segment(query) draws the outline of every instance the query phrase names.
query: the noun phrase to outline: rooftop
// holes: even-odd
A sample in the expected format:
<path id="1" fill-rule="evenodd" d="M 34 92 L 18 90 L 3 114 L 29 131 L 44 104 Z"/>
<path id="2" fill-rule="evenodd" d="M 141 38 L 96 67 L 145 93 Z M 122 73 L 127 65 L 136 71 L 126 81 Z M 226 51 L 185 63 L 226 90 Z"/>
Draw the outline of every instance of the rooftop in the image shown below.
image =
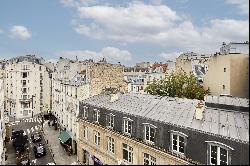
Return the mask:
<path id="1" fill-rule="evenodd" d="M 202 120 L 197 120 L 195 117 L 195 107 L 199 101 L 197 100 L 167 97 L 162 97 L 145 94 L 129 93 L 124 94 L 120 95 L 119 99 L 114 102 L 109 102 L 109 96 L 103 94 L 94 96 L 82 101 L 82 103 L 111 110 L 113 110 L 136 116 L 139 116 L 146 119 L 149 119 L 176 126 L 210 134 L 225 137 L 228 139 L 231 139 L 244 142 L 249 142 L 249 113 L 223 109 L 218 108 L 206 107 L 204 117 Z"/>

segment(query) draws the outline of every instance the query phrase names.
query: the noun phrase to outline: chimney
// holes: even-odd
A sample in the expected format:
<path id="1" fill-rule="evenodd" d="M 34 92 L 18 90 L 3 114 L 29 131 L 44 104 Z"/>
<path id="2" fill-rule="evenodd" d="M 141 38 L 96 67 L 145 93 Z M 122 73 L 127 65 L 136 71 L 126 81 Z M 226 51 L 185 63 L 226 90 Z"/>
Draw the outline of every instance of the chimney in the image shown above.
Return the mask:
<path id="1" fill-rule="evenodd" d="M 110 96 L 110 102 L 113 102 L 119 99 L 119 93 L 111 93 Z"/>
<path id="2" fill-rule="evenodd" d="M 203 113 L 205 109 L 205 105 L 203 101 L 201 100 L 200 100 L 196 107 L 195 116 L 196 119 L 198 120 L 202 120 L 203 116 Z"/>

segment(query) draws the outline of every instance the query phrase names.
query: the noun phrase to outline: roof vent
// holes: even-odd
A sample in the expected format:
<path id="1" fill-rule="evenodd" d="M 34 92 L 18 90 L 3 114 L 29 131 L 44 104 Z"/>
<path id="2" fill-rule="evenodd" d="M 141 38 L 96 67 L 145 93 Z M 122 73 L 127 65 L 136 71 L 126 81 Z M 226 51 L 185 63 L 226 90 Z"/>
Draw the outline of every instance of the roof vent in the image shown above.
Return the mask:
<path id="1" fill-rule="evenodd" d="M 198 120 L 202 120 L 203 116 L 203 113 L 205 109 L 205 105 L 203 101 L 201 100 L 200 100 L 196 107 L 195 118 Z"/>

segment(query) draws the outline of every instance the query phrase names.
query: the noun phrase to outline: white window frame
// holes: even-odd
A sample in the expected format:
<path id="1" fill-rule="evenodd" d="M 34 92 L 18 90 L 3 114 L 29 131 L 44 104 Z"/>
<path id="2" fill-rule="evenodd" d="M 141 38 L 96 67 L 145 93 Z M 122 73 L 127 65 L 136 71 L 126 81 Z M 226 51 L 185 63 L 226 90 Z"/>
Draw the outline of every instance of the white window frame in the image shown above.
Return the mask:
<path id="1" fill-rule="evenodd" d="M 114 154 L 115 152 L 115 143 L 114 138 L 108 136 L 107 139 L 108 140 L 107 143 L 107 151 L 110 153 Z"/>
<path id="2" fill-rule="evenodd" d="M 148 165 L 156 165 L 156 157 L 154 157 L 147 153 L 143 153 L 143 164 L 146 165 L 145 163 L 146 159 L 149 163 Z M 144 155 L 148 155 L 148 159 L 146 156 Z"/>
<path id="3" fill-rule="evenodd" d="M 157 127 L 151 124 L 147 123 L 143 123 L 144 127 L 144 140 L 149 143 L 154 144 L 155 142 L 156 131 Z M 151 135 L 151 129 L 154 129 L 154 133 L 153 137 L 154 141 L 152 141 L 150 140 L 152 136 Z M 149 130 L 148 135 L 149 133 L 149 138 L 148 140 L 146 135 L 147 135 L 146 129 L 148 128 Z"/>
<path id="4" fill-rule="evenodd" d="M 211 163 L 211 146 L 216 146 L 217 148 L 217 165 L 220 165 L 220 152 L 221 150 L 219 149 L 223 149 L 227 151 L 227 165 L 230 165 L 231 163 L 231 150 L 235 150 L 233 148 L 229 146 L 219 142 L 213 141 L 204 141 L 208 143 L 207 158 L 208 156 L 207 163 L 209 165 L 215 165 Z"/>
<path id="5" fill-rule="evenodd" d="M 99 123 L 100 113 L 100 111 L 96 109 L 92 110 L 94 111 L 94 122 Z"/>
<path id="6" fill-rule="evenodd" d="M 88 140 L 88 128 L 89 127 L 85 126 L 83 128 L 83 139 Z"/>
<path id="7" fill-rule="evenodd" d="M 177 131 L 171 131 L 171 151 L 172 151 L 181 155 L 185 155 L 186 147 L 186 141 L 188 137 L 187 135 L 181 132 Z M 179 148 L 180 150 L 179 142 L 180 144 L 179 138 L 182 137 L 184 138 L 184 148 L 183 146 L 184 150 L 183 148 L 184 152 L 182 152 L 184 153 L 180 152 Z M 173 143 L 174 139 L 173 141 L 173 135 L 176 135 L 177 137 L 177 150 L 174 150 L 173 147 L 174 144 Z"/>
<path id="8" fill-rule="evenodd" d="M 133 120 L 129 118 L 125 117 L 123 119 L 123 131 L 125 134 L 132 135 L 132 129 L 133 129 L 132 124 Z M 129 133 L 129 124 L 128 126 L 129 121 L 131 123 L 130 128 L 131 126 L 130 132 L 131 130 L 131 133 Z"/>
<path id="9" fill-rule="evenodd" d="M 127 144 L 123 143 L 123 145 L 121 146 L 123 146 L 123 150 L 126 150 L 128 155 L 128 157 L 127 155 L 128 160 L 125 159 L 123 155 L 123 157 L 123 161 L 124 160 L 132 164 L 133 162 L 133 148 Z M 124 145 L 126 145 L 126 149 L 124 146 Z M 122 151 L 123 154 L 124 156 L 124 154 Z"/>
<path id="10" fill-rule="evenodd" d="M 98 131 L 94 131 L 94 141 L 95 145 L 101 146 L 100 145 L 100 141 L 101 137 L 99 132 Z"/>
<path id="11" fill-rule="evenodd" d="M 89 107 L 85 106 L 83 108 L 83 118 L 86 119 L 87 119 L 88 115 L 88 108 Z"/>
<path id="12" fill-rule="evenodd" d="M 110 128 L 112 128 L 113 130 L 114 126 L 114 121 L 115 115 L 111 113 L 107 115 L 108 121 L 107 127 Z"/>

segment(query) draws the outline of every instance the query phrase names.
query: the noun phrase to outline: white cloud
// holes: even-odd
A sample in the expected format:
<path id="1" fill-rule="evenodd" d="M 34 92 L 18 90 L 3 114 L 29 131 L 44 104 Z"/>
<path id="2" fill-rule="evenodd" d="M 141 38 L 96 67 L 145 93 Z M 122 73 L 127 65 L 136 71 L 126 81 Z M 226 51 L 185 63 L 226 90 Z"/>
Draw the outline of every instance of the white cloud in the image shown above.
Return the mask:
<path id="1" fill-rule="evenodd" d="M 112 5 L 94 5 L 90 6 L 76 5 L 74 9 L 78 12 L 80 21 L 74 20 L 74 30 L 81 35 L 100 40 L 114 41 L 122 44 L 133 43 L 148 43 L 162 46 L 165 48 L 174 48 L 178 50 L 199 52 L 206 51 L 203 53 L 218 51 L 219 48 L 222 42 L 239 42 L 248 40 L 249 32 L 249 20 L 219 19 L 208 20 L 206 24 L 198 26 L 193 24 L 191 20 L 187 17 L 182 16 L 167 6 L 162 4 L 161 1 L 155 0 L 151 0 L 151 4 L 146 4 L 140 1 L 133 1 L 125 5 L 116 6 Z M 232 2 L 234 0 L 227 0 Z"/>
<path id="2" fill-rule="evenodd" d="M 10 30 L 10 37 L 13 38 L 18 38 L 23 40 L 31 38 L 32 35 L 30 31 L 28 31 L 28 29 L 26 27 L 18 25 L 13 26 Z"/>
<path id="3" fill-rule="evenodd" d="M 167 60 L 176 61 L 176 57 L 177 58 L 184 52 L 173 52 L 171 53 L 162 53 L 159 55 L 162 59 Z"/>
<path id="4" fill-rule="evenodd" d="M 95 4 L 99 1 L 97 0 L 60 0 L 60 3 L 64 5 L 62 6 L 69 7 L 73 7 L 86 6 Z"/>
<path id="5" fill-rule="evenodd" d="M 86 50 L 82 50 L 64 51 L 60 52 L 56 54 L 57 56 L 71 58 L 75 58 L 77 55 L 78 59 L 84 60 L 87 59 L 92 59 L 96 61 L 100 60 L 105 57 L 106 58 L 108 62 L 115 63 L 119 62 L 124 63 L 130 62 L 132 58 L 132 56 L 130 52 L 125 50 L 121 50 L 117 48 L 111 47 L 105 47 L 99 52 L 92 51 Z"/>
<path id="6" fill-rule="evenodd" d="M 224 1 L 228 4 L 237 5 L 237 6 L 239 9 L 241 14 L 248 15 L 249 15 L 249 0 L 226 0 Z"/>

